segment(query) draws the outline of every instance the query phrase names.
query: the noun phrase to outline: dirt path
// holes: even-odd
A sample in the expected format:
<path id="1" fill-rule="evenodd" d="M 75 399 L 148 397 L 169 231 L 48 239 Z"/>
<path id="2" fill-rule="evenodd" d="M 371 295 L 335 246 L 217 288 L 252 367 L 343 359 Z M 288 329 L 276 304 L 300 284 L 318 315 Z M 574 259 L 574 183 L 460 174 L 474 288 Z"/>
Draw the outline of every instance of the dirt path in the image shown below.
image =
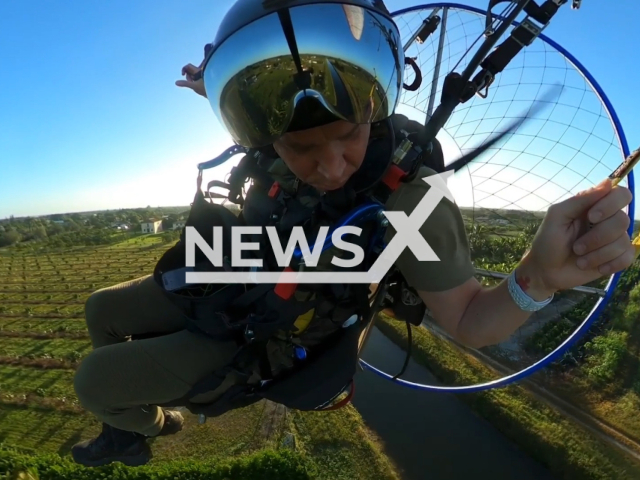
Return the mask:
<path id="1" fill-rule="evenodd" d="M 525 388 L 538 399 L 546 403 L 591 432 L 601 440 L 618 449 L 640 462 L 640 444 L 613 426 L 609 425 L 581 409 L 560 398 L 532 380 L 525 378 L 517 383 Z M 467 353 L 473 356 L 495 370 L 503 376 L 507 376 L 517 372 L 478 351 L 461 345 L 454 341 L 444 332 L 429 325 L 429 330 L 447 339 L 462 352 Z"/>

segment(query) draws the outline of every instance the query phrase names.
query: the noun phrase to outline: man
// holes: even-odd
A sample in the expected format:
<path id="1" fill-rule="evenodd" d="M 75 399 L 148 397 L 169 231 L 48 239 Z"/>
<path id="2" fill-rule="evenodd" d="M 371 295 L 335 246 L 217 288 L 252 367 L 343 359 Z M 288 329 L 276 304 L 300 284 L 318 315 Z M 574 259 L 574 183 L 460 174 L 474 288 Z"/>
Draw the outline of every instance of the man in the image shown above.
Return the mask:
<path id="1" fill-rule="evenodd" d="M 372 129 L 392 116 L 402 87 L 403 57 L 397 28 L 379 0 L 345 0 L 344 4 L 311 4 L 306 0 L 280 1 L 239 0 L 227 13 L 200 69 L 187 64 L 177 85 L 191 89 L 209 100 L 215 113 L 241 146 L 271 149 L 300 184 L 328 196 L 348 189 L 353 179 L 377 166 L 370 161 Z M 624 269 L 634 261 L 635 253 L 627 233 L 629 218 L 622 210 L 631 202 L 631 191 L 606 182 L 549 208 L 531 247 L 510 277 L 494 288 L 483 288 L 475 278 L 462 217 L 455 203 L 444 198 L 419 230 L 441 261 L 420 261 L 407 248 L 395 264 L 410 285 L 416 290 L 435 320 L 452 336 L 468 346 L 477 347 L 498 343 L 511 335 L 536 310 L 547 304 L 557 290 L 572 288 Z M 236 341 L 221 341 L 187 330 L 184 310 L 168 299 L 151 276 L 95 292 L 86 303 L 86 320 L 95 350 L 85 358 L 76 375 L 75 386 L 81 404 L 103 421 L 103 432 L 95 439 L 77 444 L 72 451 L 75 461 L 88 466 L 120 461 L 132 466 L 146 463 L 151 456 L 146 438 L 177 433 L 183 427 L 180 413 L 157 407 L 189 393 L 194 384 L 228 362 L 237 350 Z M 386 201 L 387 209 L 411 214 L 430 187 L 422 179 L 435 171 L 424 167 L 413 181 L 401 183 Z M 130 342 L 128 337 L 153 332 L 157 337 Z M 385 237 L 390 241 L 396 232 L 390 226 Z"/>

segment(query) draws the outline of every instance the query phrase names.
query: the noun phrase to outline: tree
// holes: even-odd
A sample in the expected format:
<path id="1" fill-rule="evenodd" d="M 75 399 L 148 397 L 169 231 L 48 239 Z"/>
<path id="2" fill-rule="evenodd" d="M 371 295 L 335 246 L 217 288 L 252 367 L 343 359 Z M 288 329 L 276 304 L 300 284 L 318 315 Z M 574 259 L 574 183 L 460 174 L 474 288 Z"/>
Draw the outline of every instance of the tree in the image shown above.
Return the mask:
<path id="1" fill-rule="evenodd" d="M 21 235 L 17 231 L 12 229 L 13 230 L 8 230 L 0 233 L 0 247 L 4 247 L 13 245 L 17 243 L 21 240 Z"/>
<path id="2" fill-rule="evenodd" d="M 47 232 L 45 227 L 41 225 L 35 227 L 32 232 L 34 240 L 38 240 L 41 241 L 46 239 L 47 237 Z"/>
<path id="3" fill-rule="evenodd" d="M 46 232 L 48 237 L 54 236 L 63 232 L 65 230 L 64 229 L 61 225 L 53 223 L 46 227 Z"/>
<path id="4" fill-rule="evenodd" d="M 173 228 L 173 224 L 178 221 L 177 215 L 173 214 L 169 214 L 167 217 L 162 220 L 162 226 L 164 231 L 167 231 L 172 229 Z"/>
<path id="5" fill-rule="evenodd" d="M 95 216 L 91 216 L 89 219 L 89 225 L 94 226 L 92 227 L 100 228 L 104 226 L 105 224 L 103 219 L 96 215 Z"/>

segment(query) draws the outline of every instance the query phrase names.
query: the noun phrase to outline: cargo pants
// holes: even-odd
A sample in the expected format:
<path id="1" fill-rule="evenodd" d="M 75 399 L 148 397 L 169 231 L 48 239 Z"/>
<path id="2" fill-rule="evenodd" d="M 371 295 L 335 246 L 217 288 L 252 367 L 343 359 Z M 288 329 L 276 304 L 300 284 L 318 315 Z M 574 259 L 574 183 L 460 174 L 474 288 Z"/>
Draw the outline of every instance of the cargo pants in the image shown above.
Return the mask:
<path id="1" fill-rule="evenodd" d="M 156 436 L 163 426 L 164 416 L 157 404 L 167 403 L 184 396 L 200 379 L 229 362 L 238 348 L 234 341 L 222 342 L 187 331 L 185 318 L 181 310 L 166 297 L 151 275 L 140 278 L 96 291 L 86 301 L 85 312 L 86 322 L 93 348 L 92 352 L 81 361 L 74 378 L 74 387 L 79 401 L 84 408 L 95 415 L 101 421 L 119 429 L 136 432 L 149 436 Z M 153 338 L 131 341 L 130 336 L 150 333 L 161 334 Z"/>

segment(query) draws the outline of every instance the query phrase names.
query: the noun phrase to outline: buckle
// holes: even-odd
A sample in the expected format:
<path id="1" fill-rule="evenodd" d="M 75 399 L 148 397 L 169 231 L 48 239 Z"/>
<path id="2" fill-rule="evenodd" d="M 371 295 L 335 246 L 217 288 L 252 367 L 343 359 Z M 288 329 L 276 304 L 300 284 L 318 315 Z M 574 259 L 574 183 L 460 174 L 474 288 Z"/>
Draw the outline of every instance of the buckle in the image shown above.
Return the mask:
<path id="1" fill-rule="evenodd" d="M 534 23 L 527 17 L 519 26 L 512 31 L 511 36 L 515 41 L 523 47 L 526 47 L 532 44 L 538 37 L 543 30 L 547 27 L 548 23 L 541 27 L 538 26 Z M 519 29 L 522 29 L 531 35 L 529 36 L 521 34 L 524 33 Z"/>
<path id="2" fill-rule="evenodd" d="M 247 343 L 252 343 L 255 339 L 255 332 L 252 325 L 247 325 L 245 328 L 244 336 Z"/>
<path id="3" fill-rule="evenodd" d="M 489 87 L 493 84 L 495 79 L 494 75 L 490 71 L 486 71 L 481 83 L 478 87 L 476 94 L 479 98 L 487 99 Z M 484 92 L 481 91 L 484 89 Z"/>

